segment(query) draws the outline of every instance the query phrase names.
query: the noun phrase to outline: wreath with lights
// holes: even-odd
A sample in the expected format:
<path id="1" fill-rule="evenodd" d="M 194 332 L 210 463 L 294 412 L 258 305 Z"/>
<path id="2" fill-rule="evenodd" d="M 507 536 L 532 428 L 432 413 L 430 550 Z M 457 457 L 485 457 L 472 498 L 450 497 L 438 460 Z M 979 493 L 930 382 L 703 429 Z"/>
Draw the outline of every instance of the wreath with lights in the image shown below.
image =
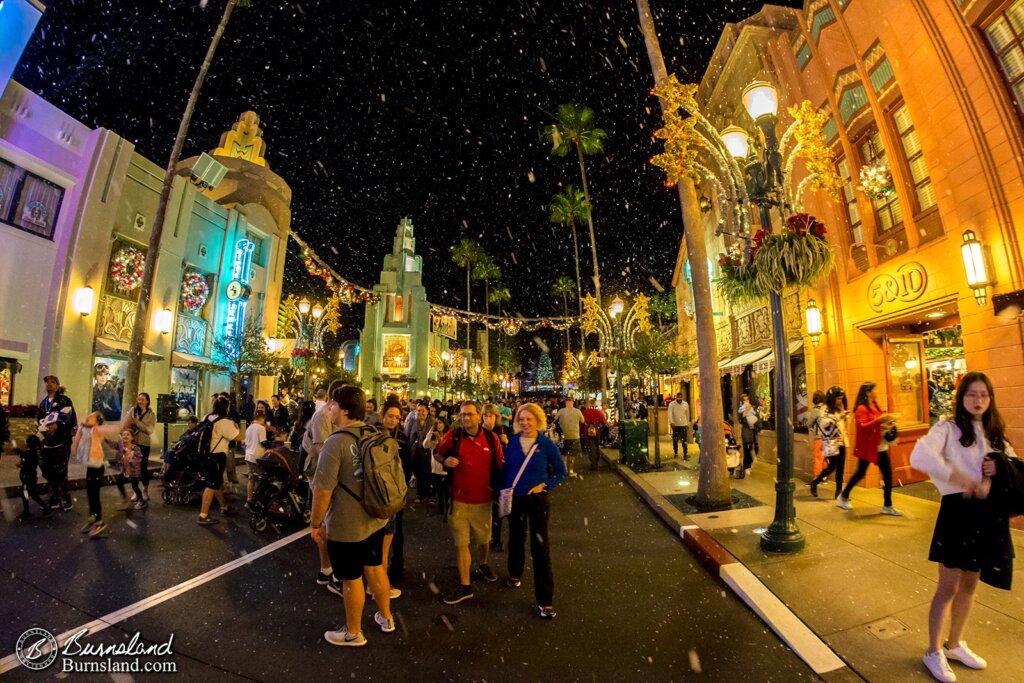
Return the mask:
<path id="1" fill-rule="evenodd" d="M 195 313 L 204 307 L 209 297 L 209 286 L 204 277 L 199 273 L 195 271 L 188 271 L 183 279 L 181 291 L 182 303 L 189 313 Z"/>
<path id="2" fill-rule="evenodd" d="M 858 188 L 874 200 L 882 199 L 888 196 L 893 190 L 892 176 L 887 164 L 876 162 L 861 167 L 859 171 L 859 183 Z"/>
<path id="3" fill-rule="evenodd" d="M 115 254 L 110 267 L 110 278 L 118 288 L 125 291 L 132 291 L 141 285 L 145 264 L 145 256 L 138 248 L 131 246 L 124 246 Z"/>

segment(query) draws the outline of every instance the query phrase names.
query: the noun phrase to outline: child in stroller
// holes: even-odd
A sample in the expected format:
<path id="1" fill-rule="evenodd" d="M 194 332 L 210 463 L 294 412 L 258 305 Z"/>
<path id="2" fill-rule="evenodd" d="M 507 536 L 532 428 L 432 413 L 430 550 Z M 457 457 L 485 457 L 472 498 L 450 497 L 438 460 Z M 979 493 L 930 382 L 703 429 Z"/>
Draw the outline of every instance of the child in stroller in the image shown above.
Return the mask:
<path id="1" fill-rule="evenodd" d="M 267 441 L 268 450 L 257 459 L 250 476 L 255 478 L 255 489 L 249 505 L 250 517 L 249 526 L 258 533 L 265 530 L 272 516 L 284 519 L 300 520 L 305 524 L 309 524 L 310 516 L 308 485 L 299 469 L 300 454 L 298 450 L 290 449 L 280 442 Z"/>
<path id="2" fill-rule="evenodd" d="M 162 476 L 163 486 L 162 498 L 165 503 L 175 503 L 186 506 L 205 489 L 205 480 L 203 474 L 203 458 L 199 455 L 200 435 L 197 421 L 192 416 L 189 420 L 189 428 L 182 435 L 177 443 L 164 453 L 164 471 Z"/>

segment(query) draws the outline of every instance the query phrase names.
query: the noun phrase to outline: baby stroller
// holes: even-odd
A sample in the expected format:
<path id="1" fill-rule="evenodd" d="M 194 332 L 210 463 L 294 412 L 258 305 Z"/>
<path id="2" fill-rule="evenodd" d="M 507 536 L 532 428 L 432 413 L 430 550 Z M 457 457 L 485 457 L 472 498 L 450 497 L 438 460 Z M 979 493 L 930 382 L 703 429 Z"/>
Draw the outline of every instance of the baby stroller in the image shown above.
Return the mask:
<path id="1" fill-rule="evenodd" d="M 735 475 L 738 478 L 744 478 L 744 470 L 742 467 L 742 460 L 741 449 L 739 445 L 731 434 L 725 434 L 726 448 L 726 462 L 729 474 L 733 476 L 735 471 L 738 469 Z"/>
<path id="2" fill-rule="evenodd" d="M 272 516 L 284 519 L 300 520 L 305 524 L 309 524 L 311 512 L 309 506 L 308 485 L 298 468 L 300 453 L 283 445 L 278 445 L 266 451 L 256 462 L 250 473 L 256 480 L 255 490 L 249 505 L 250 513 L 249 526 L 258 533 L 265 530 Z"/>
<path id="3" fill-rule="evenodd" d="M 162 500 L 168 504 L 175 503 L 181 505 L 188 505 L 194 498 L 198 498 L 206 486 L 203 471 L 203 458 L 199 453 L 199 439 L 198 432 L 189 432 L 184 435 L 180 441 L 169 449 L 165 457 L 167 468 L 163 475 L 163 483 Z"/>

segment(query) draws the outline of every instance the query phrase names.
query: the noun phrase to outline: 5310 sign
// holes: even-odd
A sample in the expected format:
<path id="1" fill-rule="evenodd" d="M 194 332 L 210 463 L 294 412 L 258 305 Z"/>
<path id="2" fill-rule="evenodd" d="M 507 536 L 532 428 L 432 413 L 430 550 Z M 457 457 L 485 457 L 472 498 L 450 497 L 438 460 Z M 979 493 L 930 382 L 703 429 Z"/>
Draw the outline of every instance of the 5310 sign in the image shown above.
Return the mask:
<path id="1" fill-rule="evenodd" d="M 920 298 L 924 293 L 927 287 L 927 274 L 923 266 L 915 261 L 900 266 L 894 273 L 881 274 L 872 279 L 868 286 L 868 297 L 870 307 L 877 312 L 882 312 L 888 306 L 897 302 L 911 302 Z"/>

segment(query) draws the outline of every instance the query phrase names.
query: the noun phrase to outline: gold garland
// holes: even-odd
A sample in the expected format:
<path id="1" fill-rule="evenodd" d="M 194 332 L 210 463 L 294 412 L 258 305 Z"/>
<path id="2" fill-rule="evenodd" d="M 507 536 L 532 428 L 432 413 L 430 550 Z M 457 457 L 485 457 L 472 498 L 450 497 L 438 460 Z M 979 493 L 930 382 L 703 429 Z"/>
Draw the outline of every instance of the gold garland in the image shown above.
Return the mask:
<path id="1" fill-rule="evenodd" d="M 603 317 L 603 312 L 593 295 L 587 294 L 582 298 L 583 310 L 581 318 L 581 327 L 585 335 L 597 333 L 597 321 Z"/>
<path id="2" fill-rule="evenodd" d="M 796 150 L 797 156 L 805 158 L 807 170 L 813 176 L 810 182 L 812 189 L 825 191 L 834 199 L 838 198 L 843 183 L 836 173 L 833 153 L 826 143 L 823 127 L 830 116 L 826 112 L 816 110 L 808 100 L 804 100 L 799 106 L 789 108 L 789 113 L 795 120 L 793 134 L 798 146 Z"/>
<path id="3" fill-rule="evenodd" d="M 673 73 L 661 84 L 650 91 L 663 101 L 663 127 L 654 132 L 654 137 L 664 140 L 664 151 L 651 158 L 648 162 L 662 169 L 666 173 L 668 185 L 675 184 L 688 177 L 699 183 L 700 175 L 696 168 L 696 161 L 698 153 L 699 136 L 695 129 L 696 115 L 699 111 L 695 96 L 698 86 L 694 84 L 681 84 Z M 680 108 L 691 115 L 684 119 L 679 112 Z"/>

